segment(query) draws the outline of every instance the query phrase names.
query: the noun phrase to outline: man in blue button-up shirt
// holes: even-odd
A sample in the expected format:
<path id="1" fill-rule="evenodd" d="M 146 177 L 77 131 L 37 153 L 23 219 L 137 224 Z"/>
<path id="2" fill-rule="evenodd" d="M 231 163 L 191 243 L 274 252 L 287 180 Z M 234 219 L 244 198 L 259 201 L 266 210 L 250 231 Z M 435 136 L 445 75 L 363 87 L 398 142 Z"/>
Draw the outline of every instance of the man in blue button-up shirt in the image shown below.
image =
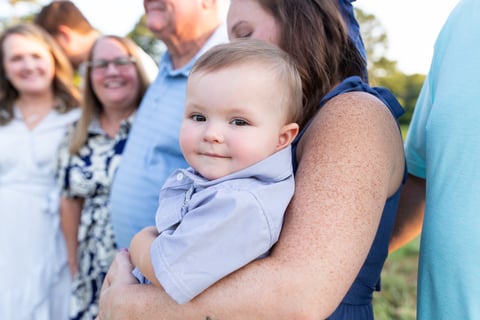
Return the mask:
<path id="1" fill-rule="evenodd" d="M 217 1 L 202 3 L 205 1 L 170 1 L 144 0 L 147 24 L 150 30 L 168 47 L 159 65 L 159 74 L 148 90 L 140 106 L 126 146 L 120 166 L 112 186 L 111 203 L 111 213 L 115 236 L 118 247 L 128 247 L 134 234 L 146 226 L 155 224 L 155 213 L 157 208 L 159 191 L 169 174 L 177 168 L 187 166 L 178 143 L 178 136 L 184 109 L 187 76 L 193 64 L 201 54 L 214 45 L 227 41 L 227 34 L 221 19 L 221 3 Z"/>

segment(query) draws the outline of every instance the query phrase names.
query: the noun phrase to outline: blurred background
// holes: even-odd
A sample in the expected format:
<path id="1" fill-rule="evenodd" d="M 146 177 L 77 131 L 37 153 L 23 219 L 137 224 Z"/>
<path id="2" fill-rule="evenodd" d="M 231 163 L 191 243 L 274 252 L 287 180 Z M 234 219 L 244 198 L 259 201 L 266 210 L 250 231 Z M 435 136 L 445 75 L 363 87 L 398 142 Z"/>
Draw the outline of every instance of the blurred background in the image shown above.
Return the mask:
<path id="1" fill-rule="evenodd" d="M 435 39 L 441 27 L 457 0 L 444 0 L 440 2 L 432 0 L 391 2 L 387 0 L 360 0 L 355 3 L 357 16 L 367 51 L 370 84 L 388 87 L 397 97 L 407 111 L 401 119 L 402 133 L 406 134 L 414 107 L 430 63 Z M 406 246 L 390 255 L 387 260 L 382 275 L 382 291 L 374 295 L 375 318 L 381 320 L 414 320 L 416 313 L 416 287 L 419 239 L 416 239 Z M 164 49 L 163 45 L 153 36 L 145 25 L 143 4 L 142 0 L 76 0 L 75 3 L 90 21 L 93 26 L 103 33 L 130 37 L 157 61 Z M 29 21 L 41 6 L 51 1 L 29 0 L 0 0 L 0 31 L 7 26 L 23 21 Z"/>

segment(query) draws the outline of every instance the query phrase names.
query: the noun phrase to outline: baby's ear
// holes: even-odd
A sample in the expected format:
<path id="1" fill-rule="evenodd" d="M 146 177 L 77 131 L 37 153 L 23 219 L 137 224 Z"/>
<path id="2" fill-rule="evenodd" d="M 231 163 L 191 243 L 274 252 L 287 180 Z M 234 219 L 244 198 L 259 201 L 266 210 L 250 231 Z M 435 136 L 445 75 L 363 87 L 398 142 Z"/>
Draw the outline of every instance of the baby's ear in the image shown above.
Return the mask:
<path id="1" fill-rule="evenodd" d="M 282 149 L 288 146 L 294 139 L 297 135 L 299 131 L 299 125 L 296 123 L 290 123 L 283 126 L 280 131 L 277 147 L 277 151 Z"/>

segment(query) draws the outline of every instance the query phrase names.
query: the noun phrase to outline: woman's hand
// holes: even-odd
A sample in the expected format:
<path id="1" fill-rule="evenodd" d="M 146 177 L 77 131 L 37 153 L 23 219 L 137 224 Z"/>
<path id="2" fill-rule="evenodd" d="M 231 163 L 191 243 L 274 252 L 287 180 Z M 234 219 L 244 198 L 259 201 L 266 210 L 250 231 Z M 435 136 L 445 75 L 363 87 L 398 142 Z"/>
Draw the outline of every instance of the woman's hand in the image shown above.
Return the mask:
<path id="1" fill-rule="evenodd" d="M 71 257 L 70 254 L 67 260 L 68 264 L 68 265 L 72 278 L 75 277 L 78 272 L 78 263 L 76 259 L 76 257 Z"/>
<path id="2" fill-rule="evenodd" d="M 111 294 L 117 287 L 121 287 L 138 284 L 137 279 L 131 274 L 134 267 L 131 262 L 129 253 L 127 249 L 121 249 L 116 255 L 114 261 L 110 267 L 102 286 L 100 297 L 100 305 L 97 320 L 106 320 L 114 317 L 110 314 L 116 311 L 115 304 L 121 303 L 118 299 L 114 299 L 115 295 Z"/>

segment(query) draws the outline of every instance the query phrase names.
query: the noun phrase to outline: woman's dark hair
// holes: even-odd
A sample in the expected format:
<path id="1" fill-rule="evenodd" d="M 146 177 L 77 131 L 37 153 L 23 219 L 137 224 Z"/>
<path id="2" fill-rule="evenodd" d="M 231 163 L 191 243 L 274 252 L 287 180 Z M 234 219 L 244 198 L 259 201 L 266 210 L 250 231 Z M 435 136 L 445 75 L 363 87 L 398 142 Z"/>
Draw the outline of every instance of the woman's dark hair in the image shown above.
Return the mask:
<path id="1" fill-rule="evenodd" d="M 304 95 L 304 111 L 303 118 L 300 122 L 301 127 L 320 109 L 319 101 L 340 82 L 347 77 L 356 75 L 364 78 L 365 61 L 349 36 L 347 28 L 335 0 L 257 0 L 262 8 L 273 15 L 280 28 L 280 47 L 292 56 L 301 75 Z"/>

